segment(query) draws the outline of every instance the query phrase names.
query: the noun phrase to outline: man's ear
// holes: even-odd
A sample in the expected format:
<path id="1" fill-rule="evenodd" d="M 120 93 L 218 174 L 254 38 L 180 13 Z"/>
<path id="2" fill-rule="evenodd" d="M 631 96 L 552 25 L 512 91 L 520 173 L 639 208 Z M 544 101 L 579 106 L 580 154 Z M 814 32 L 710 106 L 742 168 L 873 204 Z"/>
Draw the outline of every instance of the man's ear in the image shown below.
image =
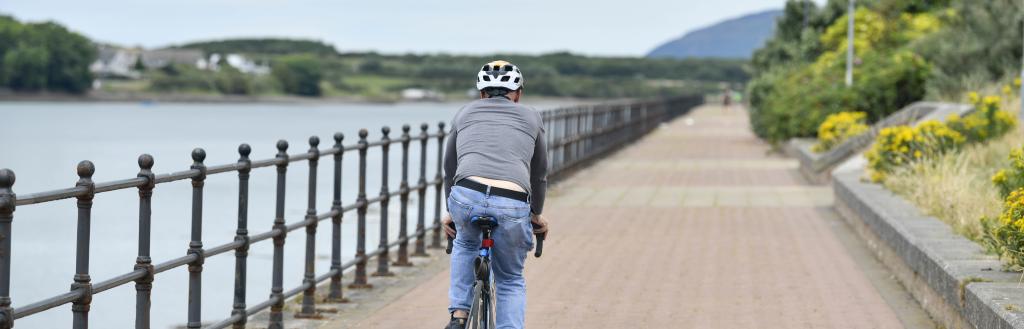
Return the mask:
<path id="1" fill-rule="evenodd" d="M 523 92 L 523 89 L 521 88 L 515 92 L 515 95 L 512 100 L 516 103 L 519 103 Z"/>

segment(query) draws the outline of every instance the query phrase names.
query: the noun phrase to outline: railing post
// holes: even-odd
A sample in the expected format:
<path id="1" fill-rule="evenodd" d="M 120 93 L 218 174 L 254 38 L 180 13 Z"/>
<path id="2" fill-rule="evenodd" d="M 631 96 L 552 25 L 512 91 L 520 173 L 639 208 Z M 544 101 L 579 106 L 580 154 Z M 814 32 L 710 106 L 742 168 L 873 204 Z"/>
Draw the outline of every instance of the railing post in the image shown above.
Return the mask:
<path id="1" fill-rule="evenodd" d="M 586 109 L 581 109 L 577 112 L 576 119 L 576 125 L 575 129 L 576 133 L 576 140 L 574 144 L 577 159 L 585 159 L 586 155 L 584 151 L 585 139 L 584 141 L 583 123 L 586 113 Z"/>
<path id="2" fill-rule="evenodd" d="M 138 188 L 140 200 L 139 207 L 139 236 L 138 255 L 135 266 L 135 270 L 144 269 L 148 274 L 136 281 L 136 317 L 135 328 L 140 329 L 150 329 L 151 296 L 152 284 L 155 273 L 150 255 L 151 243 L 151 199 L 155 185 L 155 176 L 151 169 L 155 163 L 152 156 L 148 154 L 143 154 L 138 159 L 140 170 L 137 176 L 146 179 L 146 183 Z"/>
<path id="3" fill-rule="evenodd" d="M 329 288 L 329 294 L 325 301 L 336 303 L 348 302 L 343 296 L 341 284 L 342 275 L 341 262 L 341 226 L 343 213 L 342 212 L 341 194 L 342 178 L 342 164 L 344 149 L 342 142 L 344 138 L 343 133 L 336 133 L 334 136 L 335 143 L 334 147 L 337 151 L 334 156 L 334 172 L 332 210 L 336 213 L 332 218 L 332 238 L 331 269 L 333 273 Z"/>
<path id="4" fill-rule="evenodd" d="M 446 134 L 444 121 L 438 123 L 439 130 L 437 139 L 438 143 L 437 162 L 435 180 L 435 192 L 434 225 L 434 232 L 431 247 L 434 248 L 441 248 L 441 239 L 442 231 L 440 222 L 441 214 L 441 204 L 443 184 L 442 167 L 444 147 L 444 139 Z"/>
<path id="5" fill-rule="evenodd" d="M 201 295 L 202 272 L 205 259 L 202 240 L 202 230 L 203 187 L 206 176 L 206 168 L 203 162 L 206 156 L 205 150 L 197 148 L 192 151 L 193 164 L 191 169 L 200 171 L 198 175 L 192 179 L 193 192 L 192 197 L 192 215 L 191 240 L 189 244 L 188 254 L 195 255 L 196 259 L 188 265 L 189 276 L 188 319 L 187 328 L 193 328 L 197 329 L 201 327 Z"/>
<path id="6" fill-rule="evenodd" d="M 10 295 L 11 259 L 11 239 L 13 216 L 16 206 L 16 195 L 12 188 L 16 179 L 15 172 L 5 168 L 0 170 L 0 329 L 11 329 L 14 324 L 13 308 L 11 307 L 12 301 Z"/>
<path id="7" fill-rule="evenodd" d="M 95 185 L 91 178 L 95 171 L 93 163 L 89 161 L 81 161 L 77 167 L 77 172 L 80 178 L 76 186 L 86 188 L 87 193 L 77 197 L 78 215 L 76 258 L 76 273 L 74 277 L 74 282 L 71 286 L 72 291 L 82 290 L 81 297 L 74 301 L 72 306 L 73 316 L 73 329 L 88 329 L 88 315 L 92 298 L 92 287 L 89 272 L 89 260 L 91 209 L 95 192 Z"/>
<path id="8" fill-rule="evenodd" d="M 366 139 L 368 132 L 365 128 L 359 131 L 360 139 L 358 143 L 359 151 L 359 179 L 357 201 L 358 206 L 357 211 L 357 240 L 356 253 L 355 257 L 357 260 L 353 283 L 348 286 L 354 289 L 367 289 L 372 287 L 367 280 L 366 264 L 367 264 L 365 244 L 366 244 L 366 215 L 368 205 L 366 195 L 366 158 L 368 147 L 368 143 Z"/>
<path id="9" fill-rule="evenodd" d="M 287 153 L 288 146 L 288 142 L 284 140 L 279 140 L 276 146 L 278 150 L 276 157 L 278 161 L 276 165 L 277 169 L 276 196 L 275 217 L 273 223 L 273 229 L 274 233 L 273 242 L 272 288 L 270 298 L 274 300 L 269 317 L 269 329 L 283 329 L 283 315 L 282 313 L 284 304 L 283 289 L 283 249 L 287 232 L 284 216 L 286 181 L 286 174 L 289 161 L 289 157 Z"/>
<path id="10" fill-rule="evenodd" d="M 310 159 L 308 161 L 309 165 L 308 196 L 308 205 L 305 219 L 306 223 L 306 240 L 305 271 L 303 279 L 303 283 L 306 287 L 303 293 L 302 304 L 300 312 L 294 315 L 298 318 L 318 318 L 320 317 L 315 308 L 315 303 L 314 299 L 316 291 L 315 270 L 315 248 L 316 232 L 318 224 L 316 205 L 316 191 L 318 160 L 320 155 L 318 147 L 320 141 L 317 136 L 312 136 L 309 139 L 310 150 L 309 148 Z"/>
<path id="11" fill-rule="evenodd" d="M 425 257 L 429 256 L 426 252 L 426 243 L 425 239 L 426 235 L 425 226 L 425 198 L 427 186 L 426 175 L 427 144 L 428 140 L 428 133 L 429 125 L 423 122 L 420 127 L 421 131 L 419 136 L 420 146 L 420 177 L 417 184 L 418 198 L 418 213 L 416 231 L 417 239 L 415 245 L 415 250 L 412 256 L 417 257 Z"/>
<path id="12" fill-rule="evenodd" d="M 569 118 L 572 114 L 572 109 L 566 109 L 564 116 L 562 118 L 562 131 L 564 131 L 563 137 L 565 141 L 562 144 L 562 154 L 565 160 L 563 164 L 564 168 L 568 168 L 576 160 L 572 158 L 571 148 L 572 146 L 572 141 L 570 140 L 572 137 L 572 133 L 569 129 Z"/>
<path id="13" fill-rule="evenodd" d="M 378 247 L 381 251 L 377 258 L 378 263 L 377 270 L 373 275 L 376 276 L 393 276 L 394 274 L 389 271 L 389 264 L 390 260 L 389 253 L 388 225 L 389 217 L 389 207 L 390 195 L 388 187 L 389 159 L 389 152 L 391 140 L 388 135 L 390 132 L 390 127 L 384 126 L 381 131 L 383 135 L 382 140 L 382 176 L 380 196 L 380 235 Z"/>
<path id="14" fill-rule="evenodd" d="M 243 244 L 235 250 L 235 270 L 234 299 L 233 303 L 232 316 L 240 315 L 241 319 L 233 324 L 233 329 L 244 329 L 247 322 L 248 314 L 246 313 L 247 259 L 250 241 L 247 228 L 248 208 L 248 194 L 249 180 L 251 169 L 251 161 L 249 157 L 252 148 L 247 144 L 241 144 L 238 149 L 240 156 L 238 163 L 242 166 L 238 170 L 239 183 L 237 227 L 235 241 L 239 241 Z"/>
<path id="15" fill-rule="evenodd" d="M 409 132 L 411 127 L 407 124 L 402 127 L 401 143 L 402 147 L 402 178 L 400 186 L 400 224 L 399 239 L 401 240 L 398 251 L 397 260 L 394 265 L 397 266 L 411 266 L 412 264 L 408 258 L 408 235 L 407 230 L 408 222 L 407 215 L 409 194 L 408 177 L 408 161 L 410 137 Z"/>

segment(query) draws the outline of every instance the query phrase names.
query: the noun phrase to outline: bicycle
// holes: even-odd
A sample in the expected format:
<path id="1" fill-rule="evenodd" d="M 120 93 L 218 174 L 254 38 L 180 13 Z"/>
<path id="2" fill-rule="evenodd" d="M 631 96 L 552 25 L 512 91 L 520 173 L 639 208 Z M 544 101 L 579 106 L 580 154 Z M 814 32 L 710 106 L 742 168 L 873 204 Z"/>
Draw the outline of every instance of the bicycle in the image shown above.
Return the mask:
<path id="1" fill-rule="evenodd" d="M 490 249 L 495 244 L 491 236 L 492 230 L 498 226 L 498 222 L 493 217 L 487 216 L 472 216 L 470 222 L 480 228 L 482 233 L 482 238 L 478 256 L 474 260 L 476 278 L 473 287 L 473 297 L 470 310 L 466 322 L 466 329 L 493 329 L 495 325 L 494 311 L 495 295 L 490 269 Z M 535 234 L 536 248 L 534 254 L 537 258 L 541 257 L 543 249 L 543 242 L 547 233 Z M 447 255 L 452 253 L 454 237 L 448 237 L 446 251 Z M 454 222 L 448 225 L 455 231 Z M 536 229 L 538 224 L 531 223 Z"/>

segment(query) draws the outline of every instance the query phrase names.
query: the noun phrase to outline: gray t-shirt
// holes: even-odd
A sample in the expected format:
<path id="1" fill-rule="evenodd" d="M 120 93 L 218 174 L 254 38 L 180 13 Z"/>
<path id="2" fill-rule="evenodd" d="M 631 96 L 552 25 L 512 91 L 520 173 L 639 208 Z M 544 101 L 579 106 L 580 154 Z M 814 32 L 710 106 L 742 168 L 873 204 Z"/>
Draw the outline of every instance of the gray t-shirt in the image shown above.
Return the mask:
<path id="1" fill-rule="evenodd" d="M 446 196 L 454 184 L 462 179 L 473 176 L 514 182 L 529 192 L 531 200 L 531 211 L 535 214 L 542 213 L 547 182 L 547 157 L 542 120 L 539 112 L 502 97 L 475 100 L 464 107 L 455 115 L 446 146 L 444 160 L 444 179 Z"/>

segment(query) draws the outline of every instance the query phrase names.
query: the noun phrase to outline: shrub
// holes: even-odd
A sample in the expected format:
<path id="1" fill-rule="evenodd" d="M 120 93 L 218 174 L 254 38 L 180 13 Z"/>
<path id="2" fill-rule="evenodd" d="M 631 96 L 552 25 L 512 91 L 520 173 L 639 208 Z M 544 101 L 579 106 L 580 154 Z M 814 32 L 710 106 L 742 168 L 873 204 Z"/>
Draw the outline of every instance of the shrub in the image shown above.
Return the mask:
<path id="1" fill-rule="evenodd" d="M 291 94 L 305 96 L 320 96 L 322 92 L 320 84 L 323 78 L 322 66 L 320 61 L 317 57 L 310 55 L 286 55 L 279 58 L 272 63 L 272 74 L 280 83 L 284 92 Z"/>
<path id="2" fill-rule="evenodd" d="M 934 157 L 959 147 L 966 141 L 961 134 L 942 123 L 934 120 L 928 120 L 915 127 L 899 126 L 885 128 L 880 133 L 871 149 L 865 154 L 868 160 L 868 166 L 870 170 L 871 180 L 877 182 L 883 181 L 886 175 L 898 167 L 920 160 Z"/>
<path id="3" fill-rule="evenodd" d="M 186 66 L 181 66 L 172 64 L 163 67 L 158 70 L 149 70 L 146 75 L 150 78 L 150 84 L 149 88 L 154 91 L 163 92 L 214 92 L 216 88 L 214 77 L 205 71 Z"/>
<path id="4" fill-rule="evenodd" d="M 1020 270 L 1024 265 L 1024 218 L 1024 189 L 1018 189 L 1010 192 L 1004 203 L 1004 209 L 996 221 L 988 218 L 982 219 L 983 228 L 986 233 L 984 241 L 988 249 L 998 254 L 1002 260 L 1005 268 L 1013 270 Z"/>
<path id="5" fill-rule="evenodd" d="M 862 134 L 870 129 L 866 122 L 867 113 L 863 112 L 840 112 L 828 116 L 818 129 L 818 143 L 811 149 L 815 152 L 826 152 L 850 138 Z"/>
<path id="6" fill-rule="evenodd" d="M 752 126 L 759 136 L 775 143 L 789 138 L 814 136 L 819 126 L 828 115 L 844 111 L 861 110 L 867 113 L 867 122 L 875 122 L 924 97 L 931 67 L 925 59 L 911 50 L 908 46 L 939 31 L 945 22 L 933 10 L 946 6 L 939 2 L 868 1 L 855 11 L 855 35 L 852 42 L 856 52 L 854 67 L 854 84 L 848 88 L 844 82 L 847 46 L 847 24 L 845 2 L 831 1 L 808 21 L 804 20 L 805 11 L 793 7 L 803 2 L 792 1 L 787 4 L 785 16 L 779 20 L 775 37 L 754 55 L 755 78 L 749 86 Z"/>
<path id="7" fill-rule="evenodd" d="M 942 18 L 945 28 L 924 38 L 913 46 L 916 52 L 926 57 L 929 62 L 935 65 L 933 77 L 927 84 L 930 95 L 937 97 L 947 97 L 963 93 L 965 82 L 978 82 L 983 84 L 1019 75 L 1021 59 L 1021 26 L 1024 15 L 1020 14 L 1022 6 L 1020 0 L 987 0 L 985 1 L 953 1 L 949 13 Z"/>
<path id="8" fill-rule="evenodd" d="M 991 179 L 993 183 L 999 190 L 1001 196 L 1005 198 L 1012 192 L 1024 188 L 1024 149 L 1016 149 L 1011 151 L 1009 156 L 1010 166 L 999 170 Z"/>
<path id="9" fill-rule="evenodd" d="M 1006 111 L 1001 110 L 1001 100 L 999 96 L 988 96 L 981 98 L 975 93 L 971 92 L 969 98 L 975 107 L 975 111 L 968 115 L 962 118 L 956 115 L 951 115 L 947 120 L 947 125 L 952 129 L 962 134 L 966 139 L 968 143 L 984 142 L 990 139 L 1004 135 L 1013 129 L 1017 124 L 1017 118 L 1012 114 Z"/>

